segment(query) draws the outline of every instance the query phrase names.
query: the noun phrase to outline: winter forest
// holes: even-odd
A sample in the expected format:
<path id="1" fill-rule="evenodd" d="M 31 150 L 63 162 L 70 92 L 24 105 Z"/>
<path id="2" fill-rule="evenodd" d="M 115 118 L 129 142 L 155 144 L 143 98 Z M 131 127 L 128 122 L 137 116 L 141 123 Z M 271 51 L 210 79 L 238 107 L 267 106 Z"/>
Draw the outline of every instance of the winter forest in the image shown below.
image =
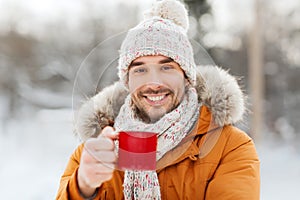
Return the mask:
<path id="1" fill-rule="evenodd" d="M 0 174 L 0 193 L 3 199 L 54 199 L 59 185 L 59 181 L 70 155 L 80 142 L 73 132 L 73 118 L 76 111 L 83 102 L 106 86 L 117 80 L 117 68 L 118 50 L 127 30 L 137 24 L 143 17 L 143 12 L 150 7 L 153 0 L 104 1 L 88 0 L 71 1 L 47 0 L 42 1 L 34 0 L 23 1 L 19 0 L 0 0 Z M 242 122 L 236 125 L 248 133 L 255 141 L 261 161 L 261 200 L 299 199 L 300 173 L 300 86 L 300 0 L 185 0 L 190 16 L 189 36 L 195 50 L 195 59 L 198 65 L 217 64 L 238 78 L 247 98 L 247 114 Z"/>

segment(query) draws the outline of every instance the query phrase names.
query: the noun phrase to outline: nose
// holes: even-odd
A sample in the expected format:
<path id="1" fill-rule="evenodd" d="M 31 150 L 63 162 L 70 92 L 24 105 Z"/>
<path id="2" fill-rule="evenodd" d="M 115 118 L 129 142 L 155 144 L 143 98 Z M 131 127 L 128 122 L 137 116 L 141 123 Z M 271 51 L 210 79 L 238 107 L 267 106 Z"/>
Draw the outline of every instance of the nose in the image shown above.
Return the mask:
<path id="1" fill-rule="evenodd" d="M 151 69 L 148 75 L 147 81 L 148 83 L 146 84 L 153 85 L 153 87 L 156 87 L 162 84 L 162 78 L 159 72 L 158 71 L 153 69 L 152 71 Z"/>
<path id="2" fill-rule="evenodd" d="M 162 87 L 162 85 L 158 83 L 154 82 L 149 83 L 147 85 L 147 89 L 149 89 L 153 91 L 157 91 L 161 89 Z"/>

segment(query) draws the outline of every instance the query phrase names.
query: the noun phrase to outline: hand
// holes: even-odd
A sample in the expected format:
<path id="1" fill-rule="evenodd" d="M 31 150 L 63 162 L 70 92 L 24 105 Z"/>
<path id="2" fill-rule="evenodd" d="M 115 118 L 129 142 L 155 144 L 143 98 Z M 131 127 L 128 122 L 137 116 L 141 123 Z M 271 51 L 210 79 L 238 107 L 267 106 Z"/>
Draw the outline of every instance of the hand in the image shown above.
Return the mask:
<path id="1" fill-rule="evenodd" d="M 98 187 L 100 187 L 102 183 L 106 181 L 111 179 L 114 169 L 114 167 L 117 157 L 114 151 L 115 147 L 113 140 L 117 139 L 118 135 L 114 131 L 113 127 L 105 127 L 100 135 L 96 138 L 90 138 L 85 142 L 81 157 L 80 164 L 78 171 L 77 177 L 79 189 L 85 197 L 89 197 L 93 195 Z"/>

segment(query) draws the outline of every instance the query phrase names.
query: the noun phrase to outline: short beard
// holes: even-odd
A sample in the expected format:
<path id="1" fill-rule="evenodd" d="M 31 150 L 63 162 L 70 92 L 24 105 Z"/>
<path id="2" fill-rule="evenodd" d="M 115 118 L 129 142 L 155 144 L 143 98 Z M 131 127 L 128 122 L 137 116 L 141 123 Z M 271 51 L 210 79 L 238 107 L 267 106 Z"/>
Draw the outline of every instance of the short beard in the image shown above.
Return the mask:
<path id="1" fill-rule="evenodd" d="M 157 119 L 158 120 L 151 119 L 151 118 L 145 111 L 140 109 L 135 105 L 133 105 L 133 109 L 135 116 L 135 117 L 148 124 L 155 123 L 157 121 L 159 120 Z"/>
<path id="2" fill-rule="evenodd" d="M 131 106 L 132 106 L 133 112 L 135 115 L 135 117 L 148 124 L 152 124 L 158 121 L 166 114 L 171 112 L 179 106 L 180 102 L 176 102 L 175 106 L 172 107 L 168 110 L 161 116 L 156 118 L 150 117 L 147 112 L 142 109 L 139 109 L 132 101 Z"/>
<path id="3" fill-rule="evenodd" d="M 158 121 L 166 114 L 171 112 L 179 106 L 181 101 L 183 97 L 174 102 L 174 106 L 172 107 L 168 110 L 162 116 L 158 117 L 150 117 L 147 112 L 143 109 L 138 108 L 138 106 L 134 103 L 133 99 L 131 101 L 131 106 L 133 110 L 133 112 L 136 118 L 148 124 L 152 124 Z M 168 95 L 174 95 L 174 91 L 168 88 L 161 88 L 163 89 L 155 90 L 149 89 L 142 91 L 141 91 L 136 95 L 140 98 L 143 98 L 145 93 L 149 94 L 168 93 Z M 185 90 L 185 94 L 184 95 L 186 94 L 187 90 Z"/>

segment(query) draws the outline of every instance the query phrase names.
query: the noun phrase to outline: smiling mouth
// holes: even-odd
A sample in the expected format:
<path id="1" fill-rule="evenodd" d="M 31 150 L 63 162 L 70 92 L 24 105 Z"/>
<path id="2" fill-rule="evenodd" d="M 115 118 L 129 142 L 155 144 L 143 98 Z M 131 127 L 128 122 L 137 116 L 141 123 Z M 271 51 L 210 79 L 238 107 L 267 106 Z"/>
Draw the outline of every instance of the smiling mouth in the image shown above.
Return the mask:
<path id="1" fill-rule="evenodd" d="M 159 96 L 149 96 L 145 98 L 147 98 L 151 101 L 155 102 L 158 101 L 162 100 L 165 96 L 166 95 L 163 95 Z"/>
<path id="2" fill-rule="evenodd" d="M 173 92 L 169 89 L 165 88 L 161 88 L 158 90 L 156 90 L 149 88 L 143 91 L 140 91 L 139 95 L 144 98 L 145 101 L 151 106 L 160 106 L 166 103 L 168 99 L 168 96 L 172 94 Z"/>
<path id="3" fill-rule="evenodd" d="M 163 103 L 166 98 L 168 95 L 169 94 L 163 94 L 159 95 L 144 95 L 144 97 L 147 101 L 148 102 L 151 104 Z"/>

